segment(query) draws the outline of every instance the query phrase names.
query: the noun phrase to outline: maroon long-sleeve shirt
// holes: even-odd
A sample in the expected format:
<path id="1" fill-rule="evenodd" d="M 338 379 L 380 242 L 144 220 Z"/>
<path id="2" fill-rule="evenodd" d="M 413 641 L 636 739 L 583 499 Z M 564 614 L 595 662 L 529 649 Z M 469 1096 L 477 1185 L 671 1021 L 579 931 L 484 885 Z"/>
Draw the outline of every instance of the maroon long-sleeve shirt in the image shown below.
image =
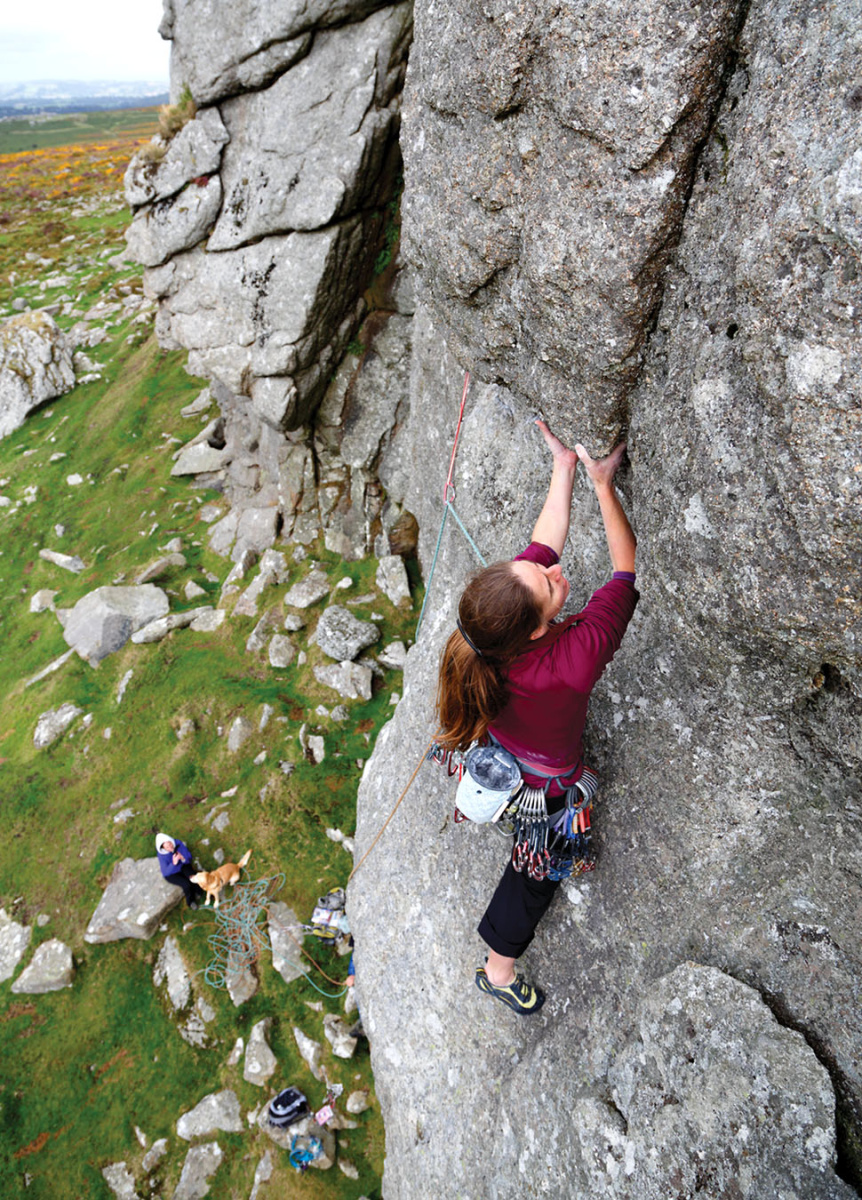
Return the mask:
<path id="1" fill-rule="evenodd" d="M 507 667 L 509 702 L 489 730 L 513 754 L 553 773 L 574 767 L 563 783 L 572 783 L 582 774 L 582 740 L 590 692 L 620 645 L 639 598 L 631 572 L 616 572 L 611 580 L 596 591 L 581 612 L 551 625 L 548 631 Z M 549 546 L 533 542 L 515 559 L 532 561 L 547 567 L 559 561 L 557 553 Z M 533 787 L 543 786 L 544 779 L 524 773 L 525 781 Z M 552 783 L 549 795 L 560 794 L 563 789 Z"/>

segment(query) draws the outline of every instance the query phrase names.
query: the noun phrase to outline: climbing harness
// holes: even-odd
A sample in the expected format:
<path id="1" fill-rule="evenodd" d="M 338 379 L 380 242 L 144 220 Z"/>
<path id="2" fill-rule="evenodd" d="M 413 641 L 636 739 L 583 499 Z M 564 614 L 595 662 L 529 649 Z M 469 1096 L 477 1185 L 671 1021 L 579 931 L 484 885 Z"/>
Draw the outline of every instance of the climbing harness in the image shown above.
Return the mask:
<path id="1" fill-rule="evenodd" d="M 474 747 L 465 754 L 446 750 L 434 742 L 426 754 L 428 759 L 446 768 L 450 777 L 458 775 L 459 781 L 454 818 L 456 825 L 472 819 L 473 823 L 497 822 L 502 833 L 508 828 L 513 837 L 512 869 L 537 881 L 546 879 L 556 881 L 577 876 L 595 869 L 591 840 L 592 802 L 598 788 L 598 777 L 592 769 L 584 766 L 578 780 L 570 786 L 561 783 L 572 774 L 549 774 L 523 762 L 509 752 L 489 732 L 486 744 Z M 521 774 L 545 776 L 545 784 L 538 789 L 522 782 L 501 805 L 481 798 L 477 804 L 475 817 L 460 801 L 477 787 L 466 788 L 471 759 L 478 751 L 491 752 L 495 748 L 504 754 L 503 762 L 510 758 Z M 549 816 L 547 809 L 547 791 L 555 780 L 565 787 L 565 806 L 560 813 Z"/>

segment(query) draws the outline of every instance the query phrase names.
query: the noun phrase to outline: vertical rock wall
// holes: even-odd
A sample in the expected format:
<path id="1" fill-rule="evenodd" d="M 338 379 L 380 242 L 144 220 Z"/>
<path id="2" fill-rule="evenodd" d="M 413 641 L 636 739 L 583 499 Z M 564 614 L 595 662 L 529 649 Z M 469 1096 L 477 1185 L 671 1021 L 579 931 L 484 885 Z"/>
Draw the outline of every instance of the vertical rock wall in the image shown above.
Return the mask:
<path id="1" fill-rule="evenodd" d="M 623 647 L 592 701 L 587 753 L 602 775 L 598 820 L 599 869 L 587 882 L 564 885 L 522 965 L 550 994 L 540 1017 L 524 1021 L 483 999 L 472 982 L 483 948 L 474 931 L 508 851 L 492 829 L 452 826 L 453 784 L 429 764 L 350 886 L 362 1007 L 387 1121 L 386 1196 L 515 1196 L 853 1196 L 862 1182 L 862 1078 L 858 1072 L 862 823 L 860 804 L 860 594 L 859 225 L 862 203 L 859 55 L 862 7 L 781 0 L 706 6 L 642 2 L 622 14 L 594 4 L 515 9 L 441 2 L 419 13 L 405 99 L 405 235 L 423 287 L 415 328 L 410 420 L 399 438 L 407 505 L 420 517 L 422 562 L 430 565 L 442 510 L 430 479 L 445 479 L 464 367 L 475 373 L 455 476 L 457 511 L 489 559 L 509 555 L 526 539 L 542 499 L 548 469 L 527 418 L 541 408 L 563 436 L 604 452 L 620 431 L 629 438 L 631 469 L 621 484 L 639 536 L 640 607 Z M 357 853 L 369 847 L 432 733 L 435 662 L 474 553 L 449 521 L 419 643 L 409 657 L 404 698 L 367 768 L 360 793 Z M 579 605 L 608 570 L 597 511 L 580 481 L 566 566 Z M 394 894 L 398 916 L 378 918 Z"/>
<path id="2" fill-rule="evenodd" d="M 592 2 L 514 6 L 443 0 L 419 9 L 404 104 L 405 245 L 416 272 L 416 302 L 403 279 L 363 331 L 367 354 L 343 356 L 364 307 L 361 295 L 390 187 L 410 19 L 407 5 L 167 2 L 163 33 L 173 37 L 173 98 L 187 86 L 199 106 L 196 119 L 129 172 L 129 198 L 139 211 L 128 236 L 160 301 L 159 336 L 189 349 L 191 368 L 210 377 L 224 414 L 225 491 L 244 506 L 213 531 L 219 547 L 239 558 L 260 530 L 363 554 L 389 506 L 416 514 L 425 573 L 431 570 L 464 368 L 474 375 L 455 473 L 455 509 L 487 558 L 511 556 L 526 540 L 545 493 L 549 465 L 529 417 L 542 410 L 563 437 L 602 453 L 621 432 L 629 439 L 631 467 L 621 484 L 639 536 L 640 607 L 623 648 L 593 698 L 587 752 L 602 776 L 596 874 L 563 886 L 523 965 L 550 996 L 539 1017 L 525 1022 L 479 995 L 471 979 L 483 947 L 473 932 L 509 851 L 492 829 L 452 825 L 453 784 L 428 764 L 349 889 L 359 993 L 387 1127 L 386 1198 L 455 1197 L 850 1197 L 862 1183 L 860 717 L 859 253 L 862 242 L 862 5 L 805 0 L 641 0 L 623 10 Z M 357 853 L 368 849 L 432 735 L 435 664 L 474 552 L 452 520 L 444 532 L 420 639 L 408 658 L 403 699 L 366 769 L 358 801 Z M 607 574 L 606 550 L 590 487 L 578 481 L 566 567 L 577 606 Z"/>
<path id="3" fill-rule="evenodd" d="M 342 365 L 368 307 L 364 294 L 377 259 L 398 175 L 400 98 L 412 28 L 411 4 L 343 3 L 304 5 L 246 2 L 216 6 L 201 0 L 166 0 L 161 33 L 172 41 L 173 116 L 194 115 L 174 136 L 159 136 L 132 161 L 125 185 L 135 216 L 127 235 L 130 251 L 146 266 L 144 290 L 159 301 L 157 332 L 162 346 L 189 350 L 188 370 L 211 380 L 224 417 L 221 441 L 229 448 L 220 481 L 236 508 L 277 509 L 277 520 L 258 521 L 308 542 L 324 530 L 332 547 L 350 555 L 366 553 L 380 524 L 370 463 L 350 468 L 332 461 L 331 446 L 351 403 L 358 356 Z M 309 429 L 328 388 L 331 392 L 321 440 L 316 445 Z M 221 528 L 214 539 L 219 549 L 230 549 L 232 528 Z M 235 559 L 250 545 L 241 536 L 232 545 Z M 326 489 L 327 502 L 320 507 L 318 489 Z M 399 307 L 392 292 L 385 303 Z"/>

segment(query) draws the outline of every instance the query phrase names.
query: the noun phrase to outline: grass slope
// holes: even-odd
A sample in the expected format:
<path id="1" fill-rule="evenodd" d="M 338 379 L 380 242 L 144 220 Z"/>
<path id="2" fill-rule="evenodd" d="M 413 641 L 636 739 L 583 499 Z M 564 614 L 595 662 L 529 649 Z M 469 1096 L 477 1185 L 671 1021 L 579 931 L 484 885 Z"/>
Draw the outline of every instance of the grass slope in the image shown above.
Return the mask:
<path id="1" fill-rule="evenodd" d="M 109 338 L 89 352 L 101 363 L 101 377 L 48 405 L 0 445 L 0 801 L 5 835 L 0 843 L 0 906 L 34 931 L 22 968 L 42 941 L 58 936 L 73 949 L 77 973 L 72 989 L 42 996 L 17 996 L 0 983 L 0 1196 L 109 1197 L 100 1168 L 124 1160 L 137 1174 L 139 1191 L 171 1195 L 187 1148 L 176 1136 L 176 1118 L 210 1092 L 233 1086 L 246 1113 L 271 1094 L 242 1080 L 242 1066 L 225 1066 L 229 1050 L 263 1016 L 274 1018 L 269 1040 L 280 1064 L 272 1086 L 300 1085 L 316 1108 L 326 1089 L 312 1077 L 297 1053 L 293 1026 L 325 1045 L 325 1071 L 349 1091 L 374 1085 L 364 1043 L 351 1061 L 333 1058 L 323 1036 L 323 1014 L 340 1010 L 341 999 L 321 995 L 305 978 L 287 986 L 263 955 L 258 995 L 238 1009 L 202 975 L 212 956 L 213 913 L 176 909 L 167 920 L 195 984 L 216 1011 L 205 1050 L 185 1043 L 151 974 L 163 937 L 94 947 L 82 941 L 86 925 L 118 860 L 151 856 L 156 828 L 181 836 L 208 867 L 220 846 L 230 860 L 253 848 L 249 877 L 286 876 L 278 896 L 306 920 L 319 893 L 346 882 L 352 860 L 324 831 L 332 826 L 352 835 L 358 778 L 401 676 L 390 671 L 367 703 L 353 703 L 344 722 L 327 715 L 340 698 L 316 682 L 312 670 L 323 654 L 306 640 L 326 600 L 307 613 L 309 627 L 295 636 L 306 664 L 279 671 L 244 648 L 255 619 L 232 617 L 213 635 L 179 630 L 159 644 L 125 647 L 94 669 L 76 657 L 31 687 L 26 682 L 67 648 L 54 612 L 30 613 L 30 598 L 39 588 L 57 591 L 56 607 L 67 607 L 96 586 L 130 581 L 173 538 L 181 538 L 188 565 L 157 581 L 170 592 L 172 610 L 215 601 L 230 564 L 209 551 L 201 509 L 222 499 L 170 476 L 171 451 L 200 427 L 179 414 L 203 385 L 185 374 L 183 354 L 161 352 L 147 326 L 121 308 L 104 324 Z M 36 218 L 19 208 L 0 248 L 15 278 L 6 291 L 40 304 L 64 294 L 57 320 L 67 327 L 96 299 L 133 300 L 141 285 L 136 271 L 104 265 L 121 247 L 120 232 L 129 216 L 95 179 L 88 190 L 49 202 L 42 196 Z M 256 1164 L 268 1147 L 276 1164 L 270 1196 L 378 1197 L 385 1145 L 377 1105 L 357 1118 L 359 1129 L 338 1134 L 339 1149 L 360 1171 L 355 1182 L 336 1169 L 298 1176 L 283 1153 L 258 1131 L 217 1136 L 226 1157 L 213 1183 L 221 1196 L 248 1196 Z M 286 548 L 293 584 L 315 563 L 352 585 L 332 598 L 374 595 L 352 611 L 381 626 L 381 643 L 409 637 L 416 614 L 397 610 L 375 589 L 375 562 L 345 563 L 316 546 L 306 562 Z M 32 736 L 39 714 L 69 700 L 85 711 L 48 750 L 36 751 Z M 142 1180 L 135 1128 L 169 1141 L 169 1154 L 148 1180 Z M 227 752 L 225 732 L 238 714 L 257 725 L 265 703 L 275 712 L 236 756 Z M 86 570 L 73 576 L 38 557 L 42 546 L 81 556 Z M 307 760 L 298 738 L 303 726 L 325 737 L 326 758 L 319 766 Z M 333 950 L 315 943 L 315 957 L 336 981 L 347 972 Z M 189 604 L 182 591 L 192 579 L 209 594 Z M 283 586 L 264 595 L 259 611 L 282 604 Z M 61 288 L 43 287 L 46 271 L 66 272 Z M 54 223 L 67 232 L 63 248 L 44 229 Z M 182 720 L 193 721 L 193 733 L 177 738 Z M 230 823 L 218 833 L 212 821 L 226 812 Z M 118 703 L 119 681 L 131 671 L 126 693 Z M 339 991 L 311 968 L 324 992 Z"/>

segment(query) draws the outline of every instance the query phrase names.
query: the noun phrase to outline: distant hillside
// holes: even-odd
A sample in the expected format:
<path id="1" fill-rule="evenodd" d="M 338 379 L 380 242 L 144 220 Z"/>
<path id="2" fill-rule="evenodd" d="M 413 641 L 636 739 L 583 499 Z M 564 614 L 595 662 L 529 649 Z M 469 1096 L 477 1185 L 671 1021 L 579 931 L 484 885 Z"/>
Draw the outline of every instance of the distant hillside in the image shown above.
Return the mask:
<path id="1" fill-rule="evenodd" d="M 38 80 L 0 85 L 0 118 L 19 117 L 44 113 L 65 113 L 142 107 L 169 102 L 168 85 L 163 81 L 109 81 Z"/>

